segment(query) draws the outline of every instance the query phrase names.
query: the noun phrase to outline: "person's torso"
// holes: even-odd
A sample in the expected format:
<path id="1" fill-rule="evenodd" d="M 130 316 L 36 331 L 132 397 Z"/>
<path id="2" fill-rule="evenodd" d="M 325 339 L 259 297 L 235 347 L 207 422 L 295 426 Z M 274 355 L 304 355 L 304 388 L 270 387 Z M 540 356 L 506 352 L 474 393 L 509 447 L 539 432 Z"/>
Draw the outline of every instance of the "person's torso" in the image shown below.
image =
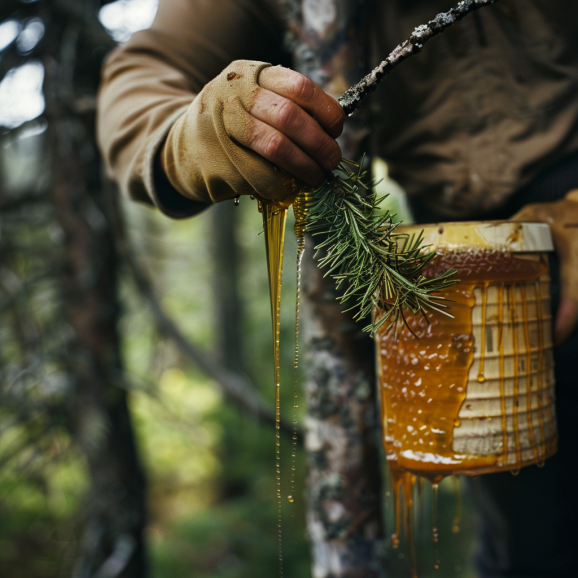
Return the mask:
<path id="1" fill-rule="evenodd" d="M 425 203 L 450 216 L 471 217 L 494 209 L 551 163 L 578 150 L 578 35 L 574 33 L 578 4 L 569 0 L 501 0 L 496 4 L 476 11 L 429 42 L 422 53 L 409 59 L 392 72 L 372 98 L 373 150 L 389 162 L 392 173 L 412 196 L 420 196 Z M 375 0 L 371 21 L 371 66 L 376 66 L 398 44 L 409 37 L 415 26 L 426 22 L 438 13 L 448 9 L 449 0 Z"/>

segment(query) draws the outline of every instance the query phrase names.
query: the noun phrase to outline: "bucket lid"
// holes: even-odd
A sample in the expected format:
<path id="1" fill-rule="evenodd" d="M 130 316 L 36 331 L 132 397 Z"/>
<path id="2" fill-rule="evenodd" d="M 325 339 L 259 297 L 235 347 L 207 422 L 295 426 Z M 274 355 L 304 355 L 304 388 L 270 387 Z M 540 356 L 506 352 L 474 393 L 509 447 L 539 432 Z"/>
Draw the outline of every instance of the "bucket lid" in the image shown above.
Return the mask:
<path id="1" fill-rule="evenodd" d="M 494 249 L 512 252 L 536 252 L 553 251 L 554 247 L 549 226 L 544 223 L 527 223 L 507 221 L 475 221 L 473 222 L 453 222 L 432 224 L 400 226 L 396 229 L 397 233 L 419 234 L 423 229 L 424 245 L 428 245 L 434 251 L 438 249 L 455 250 L 466 247 L 475 247 L 490 250 Z"/>

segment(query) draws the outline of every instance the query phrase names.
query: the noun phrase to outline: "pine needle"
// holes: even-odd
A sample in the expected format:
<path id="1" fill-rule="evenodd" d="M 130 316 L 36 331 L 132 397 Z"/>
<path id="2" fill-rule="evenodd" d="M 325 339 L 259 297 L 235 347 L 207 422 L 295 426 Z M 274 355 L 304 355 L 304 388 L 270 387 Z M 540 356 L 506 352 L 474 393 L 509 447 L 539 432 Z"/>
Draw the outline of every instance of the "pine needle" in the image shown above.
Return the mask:
<path id="1" fill-rule="evenodd" d="M 355 301 L 348 310 L 357 310 L 353 318 L 358 320 L 374 314 L 373 322 L 363 329 L 373 335 L 389 320 L 389 328 L 397 324 L 400 319 L 405 322 L 404 308 L 415 315 L 422 314 L 427 320 L 427 313 L 435 312 L 448 315 L 449 301 L 438 293 L 458 282 L 453 276 L 456 271 L 448 271 L 435 278 L 428 279 L 421 273 L 436 254 L 423 245 L 423 230 L 418 236 L 395 232 L 400 224 L 389 211 L 379 216 L 375 216 L 375 210 L 387 196 L 378 197 L 372 189 L 373 183 L 365 182 L 366 172 L 351 161 L 343 160 L 318 189 L 313 192 L 305 230 L 315 235 L 323 236 L 324 240 L 315 247 L 316 251 L 323 254 L 319 261 L 320 267 L 326 267 L 325 276 L 330 275 L 335 281 L 338 289 L 345 285 L 345 290 L 339 298 L 342 303 L 351 299 Z M 384 311 L 380 317 L 374 316 L 377 310 Z"/>

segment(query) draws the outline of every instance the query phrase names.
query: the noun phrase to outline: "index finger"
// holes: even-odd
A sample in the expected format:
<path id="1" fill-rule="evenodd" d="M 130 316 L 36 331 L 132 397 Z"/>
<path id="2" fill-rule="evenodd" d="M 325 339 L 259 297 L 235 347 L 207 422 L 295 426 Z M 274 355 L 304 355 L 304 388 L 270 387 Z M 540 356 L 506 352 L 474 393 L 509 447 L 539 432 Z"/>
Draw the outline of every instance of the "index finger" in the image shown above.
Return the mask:
<path id="1" fill-rule="evenodd" d="M 328 134 L 334 138 L 338 137 L 342 132 L 345 115 L 341 106 L 336 100 L 326 93 L 315 83 L 304 75 L 290 69 L 279 66 L 264 68 L 259 75 L 258 83 L 261 87 L 292 100 L 312 116 L 325 130 Z"/>

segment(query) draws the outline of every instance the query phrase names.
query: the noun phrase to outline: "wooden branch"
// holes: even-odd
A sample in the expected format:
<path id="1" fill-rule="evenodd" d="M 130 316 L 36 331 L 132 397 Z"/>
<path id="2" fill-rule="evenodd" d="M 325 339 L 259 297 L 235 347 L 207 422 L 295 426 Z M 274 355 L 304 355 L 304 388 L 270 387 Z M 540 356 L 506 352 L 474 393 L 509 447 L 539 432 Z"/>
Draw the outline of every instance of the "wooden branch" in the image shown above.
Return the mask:
<path id="1" fill-rule="evenodd" d="M 223 368 L 206 352 L 202 351 L 186 337 L 172 319 L 165 313 L 156 295 L 150 279 L 137 263 L 134 257 L 126 247 L 121 248 L 123 257 L 142 296 L 148 304 L 160 332 L 172 339 L 182 354 L 194 362 L 200 370 L 217 382 L 228 399 L 249 412 L 252 416 L 269 425 L 275 426 L 275 412 L 266 403 L 243 375 Z M 293 437 L 293 426 L 282 420 L 280 429 L 289 436 Z M 303 432 L 300 428 L 297 433 L 299 442 L 303 441 Z"/>
<path id="2" fill-rule="evenodd" d="M 375 90 L 383 78 L 402 62 L 409 57 L 422 51 L 425 44 L 428 40 L 444 31 L 448 27 L 457 22 L 473 11 L 494 3 L 499 0 L 463 0 L 447 12 L 439 14 L 425 25 L 421 25 L 416 27 L 409 39 L 397 46 L 383 62 L 359 82 L 347 90 L 338 100 L 347 115 L 351 115 L 360 105 L 362 100 L 371 92 Z"/>

